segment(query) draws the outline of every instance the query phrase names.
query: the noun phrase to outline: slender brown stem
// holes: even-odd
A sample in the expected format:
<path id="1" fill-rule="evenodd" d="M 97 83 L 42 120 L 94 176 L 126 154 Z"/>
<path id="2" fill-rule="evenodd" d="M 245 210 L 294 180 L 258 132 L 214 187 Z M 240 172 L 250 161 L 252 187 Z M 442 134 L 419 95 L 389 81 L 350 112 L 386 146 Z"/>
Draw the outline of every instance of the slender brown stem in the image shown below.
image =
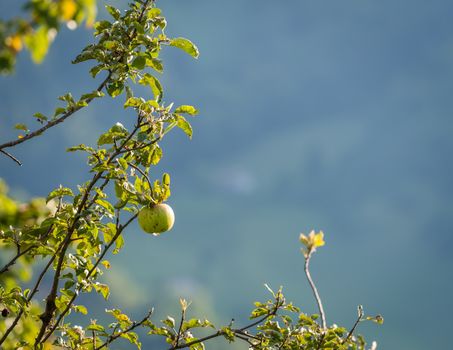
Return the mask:
<path id="1" fill-rule="evenodd" d="M 177 337 L 174 343 L 176 346 L 179 345 L 179 341 L 181 337 L 181 333 L 183 324 L 185 319 L 185 314 L 186 310 L 183 306 L 181 312 L 181 318 L 178 331 L 177 333 Z"/>
<path id="2" fill-rule="evenodd" d="M 322 326 L 325 330 L 327 327 L 326 318 L 322 302 L 320 296 L 316 287 L 315 283 L 314 283 L 309 270 L 309 265 L 313 250 L 311 250 L 306 253 L 305 260 L 304 270 L 308 281 L 313 292 L 313 294 L 316 300 L 320 314 L 322 322 Z"/>
<path id="3" fill-rule="evenodd" d="M 152 184 L 147 174 L 141 169 L 137 166 L 129 162 L 128 161 L 128 165 L 135 169 L 136 170 L 143 176 L 144 176 L 147 181 L 148 184 L 150 189 L 152 189 Z"/>
<path id="4" fill-rule="evenodd" d="M 140 321 L 139 322 L 135 322 L 129 327 L 126 330 L 110 335 L 106 342 L 99 346 L 94 349 L 95 350 L 99 350 L 105 347 L 112 342 L 123 335 L 130 332 L 136 328 L 144 324 L 151 316 L 154 310 L 150 310 L 146 316 Z"/>
<path id="5" fill-rule="evenodd" d="M 8 271 L 9 267 L 10 267 L 16 263 L 17 259 L 24 255 L 36 246 L 34 245 L 29 246 L 29 247 L 22 251 L 19 251 L 4 267 L 0 270 L 0 274 L 4 273 L 4 272 Z"/>
<path id="6" fill-rule="evenodd" d="M 15 157 L 10 153 L 4 150 L 0 149 L 1 154 L 2 153 L 14 161 L 20 166 L 23 164 Z"/>
<path id="7" fill-rule="evenodd" d="M 353 326 L 346 337 L 342 342 L 343 344 L 349 340 L 349 339 L 353 334 L 356 328 L 362 319 L 364 314 L 363 315 L 363 310 L 361 306 L 359 306 L 358 309 L 358 317 Z"/>

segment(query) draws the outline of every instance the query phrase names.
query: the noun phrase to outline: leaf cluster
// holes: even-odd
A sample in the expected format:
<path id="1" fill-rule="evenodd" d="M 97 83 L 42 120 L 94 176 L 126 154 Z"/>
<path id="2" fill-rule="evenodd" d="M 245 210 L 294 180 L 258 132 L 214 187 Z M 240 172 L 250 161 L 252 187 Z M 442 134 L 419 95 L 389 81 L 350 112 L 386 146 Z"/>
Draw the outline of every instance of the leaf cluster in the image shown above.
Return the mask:
<path id="1" fill-rule="evenodd" d="M 25 48 L 30 52 L 32 60 L 36 63 L 40 63 L 45 57 L 51 43 L 57 34 L 62 24 L 66 24 L 70 29 L 74 29 L 85 20 L 87 26 L 92 26 L 96 16 L 97 9 L 96 4 L 96 0 L 29 0 L 24 4 L 23 9 L 25 13 L 23 17 L 0 21 L 0 74 L 10 74 L 14 69 L 16 61 L 16 56 Z"/>

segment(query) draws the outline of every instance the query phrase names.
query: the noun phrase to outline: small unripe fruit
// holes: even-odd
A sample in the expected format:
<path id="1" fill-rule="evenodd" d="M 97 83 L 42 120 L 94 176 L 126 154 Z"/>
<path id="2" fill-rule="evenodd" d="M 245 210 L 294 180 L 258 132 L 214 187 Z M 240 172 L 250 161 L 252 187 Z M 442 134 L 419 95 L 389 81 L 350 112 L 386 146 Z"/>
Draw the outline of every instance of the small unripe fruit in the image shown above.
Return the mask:
<path id="1" fill-rule="evenodd" d="M 138 216 L 138 220 L 139 224 L 143 231 L 156 234 L 164 232 L 170 230 L 173 226 L 175 219 L 174 213 L 172 209 L 169 205 L 165 204 L 157 204 L 149 206 L 143 207 L 140 211 Z"/>

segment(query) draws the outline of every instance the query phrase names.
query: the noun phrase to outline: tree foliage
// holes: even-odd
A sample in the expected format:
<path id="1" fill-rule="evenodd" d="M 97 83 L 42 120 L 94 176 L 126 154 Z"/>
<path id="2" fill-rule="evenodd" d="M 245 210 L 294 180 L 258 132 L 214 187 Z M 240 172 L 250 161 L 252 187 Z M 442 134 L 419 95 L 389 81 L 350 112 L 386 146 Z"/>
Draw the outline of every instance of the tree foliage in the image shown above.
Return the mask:
<path id="1" fill-rule="evenodd" d="M 94 42 L 85 47 L 72 63 L 93 62 L 89 71 L 93 78 L 103 75 L 100 85 L 77 98 L 68 93 L 58 97 L 62 102 L 53 115 L 34 114 L 39 127 L 34 130 L 23 124 L 15 126 L 21 131 L 17 139 L 0 144 L 0 152 L 20 163 L 7 149 L 43 134 L 50 128 L 60 124 L 93 101 L 108 96 L 124 98 L 124 108 L 134 112 L 136 122 L 128 129 L 119 121 L 99 136 L 95 145 L 80 144 L 70 148 L 67 152 L 84 152 L 90 169 L 88 180 L 75 188 L 61 186 L 51 191 L 45 199 L 34 199 L 27 203 L 18 203 L 8 196 L 6 184 L 0 183 L 0 307 L 2 315 L 0 321 L 0 347 L 4 349 L 32 348 L 37 349 L 61 348 L 90 350 L 108 348 L 119 339 L 124 339 L 141 348 L 137 328 L 145 329 L 148 335 L 165 339 L 168 349 L 203 349 L 207 340 L 223 336 L 228 342 L 243 341 L 252 349 L 366 349 L 364 338 L 354 334 L 357 324 L 367 319 L 382 323 L 382 317 L 365 317 L 360 306 L 356 324 L 350 329 L 327 324 L 320 297 L 309 271 L 309 262 L 315 250 L 324 244 L 323 232 L 300 236 L 305 260 L 305 272 L 319 307 L 320 315 L 308 315 L 286 300 L 281 289 L 274 291 L 269 288 L 270 300 L 255 303 L 248 325 L 237 326 L 233 323 L 216 328 L 209 320 L 189 317 L 189 302 L 180 299 L 181 315 L 156 321 L 151 310 L 136 321 L 121 311 L 120 306 L 106 311 L 112 321 L 108 324 L 99 324 L 88 308 L 79 302 L 80 295 L 94 293 L 108 299 L 110 287 L 98 280 L 113 264 L 109 261 L 124 245 L 123 234 L 142 209 L 165 202 L 171 195 L 170 175 L 166 173 L 157 176 L 153 170 L 164 154 L 160 142 L 173 128 L 178 128 L 192 138 L 190 119 L 199 113 L 194 106 L 168 104 L 163 101 L 164 90 L 155 73 L 162 73 L 164 65 L 159 55 L 165 46 L 175 47 L 195 58 L 199 55 L 197 47 L 184 37 L 170 38 L 164 33 L 167 23 L 160 10 L 152 0 L 133 1 L 124 12 L 107 4 L 110 19 L 94 23 Z M 12 72 L 15 56 L 25 44 L 38 63 L 48 50 L 49 31 L 56 30 L 62 22 L 94 22 L 95 2 L 90 0 L 32 0 L 25 6 L 32 16 L 30 21 L 19 19 L 0 23 L 0 68 L 4 72 Z M 72 314 L 81 314 L 92 320 L 81 326 L 72 324 Z M 133 89 L 138 85 L 149 87 L 149 96 L 136 96 Z M 45 293 L 43 302 L 38 292 Z"/>

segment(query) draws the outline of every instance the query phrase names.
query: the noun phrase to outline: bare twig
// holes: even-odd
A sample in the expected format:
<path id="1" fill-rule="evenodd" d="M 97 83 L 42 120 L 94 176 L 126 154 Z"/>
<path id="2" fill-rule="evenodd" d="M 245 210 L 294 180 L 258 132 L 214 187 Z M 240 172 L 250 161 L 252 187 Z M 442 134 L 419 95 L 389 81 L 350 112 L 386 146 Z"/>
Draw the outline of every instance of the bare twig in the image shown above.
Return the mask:
<path id="1" fill-rule="evenodd" d="M 4 150 L 0 149 L 1 154 L 2 153 L 14 161 L 20 166 L 22 165 L 22 164 L 18 159 L 8 152 Z"/>
<path id="2" fill-rule="evenodd" d="M 176 339 L 174 343 L 176 346 L 179 345 L 179 341 L 181 337 L 181 333 L 183 324 L 185 319 L 185 315 L 186 309 L 183 305 L 182 307 L 181 314 L 181 318 L 177 335 Z"/>
<path id="3" fill-rule="evenodd" d="M 129 162 L 128 161 L 128 165 L 135 169 L 136 170 L 143 176 L 144 176 L 146 180 L 148 183 L 150 189 L 152 189 L 152 184 L 147 174 L 141 169 L 137 166 Z"/>
<path id="4" fill-rule="evenodd" d="M 358 308 L 358 317 L 353 326 L 346 337 L 342 342 L 343 344 L 349 340 L 349 339 L 353 334 L 356 328 L 360 322 L 361 322 L 364 315 L 362 306 L 359 305 Z"/>
<path id="5" fill-rule="evenodd" d="M 6 264 L 1 268 L 0 273 L 1 274 L 7 271 L 13 265 L 14 265 L 19 258 L 24 255 L 32 249 L 36 247 L 35 245 L 32 245 L 22 251 L 19 250 L 15 256 Z"/>
<path id="6" fill-rule="evenodd" d="M 322 326 L 325 330 L 327 327 L 326 318 L 322 302 L 317 289 L 315 283 L 314 283 L 309 270 L 309 265 L 312 254 L 315 250 L 310 249 L 305 256 L 305 261 L 304 270 L 308 281 L 313 292 L 313 294 L 316 300 L 320 314 L 322 322 Z"/>

